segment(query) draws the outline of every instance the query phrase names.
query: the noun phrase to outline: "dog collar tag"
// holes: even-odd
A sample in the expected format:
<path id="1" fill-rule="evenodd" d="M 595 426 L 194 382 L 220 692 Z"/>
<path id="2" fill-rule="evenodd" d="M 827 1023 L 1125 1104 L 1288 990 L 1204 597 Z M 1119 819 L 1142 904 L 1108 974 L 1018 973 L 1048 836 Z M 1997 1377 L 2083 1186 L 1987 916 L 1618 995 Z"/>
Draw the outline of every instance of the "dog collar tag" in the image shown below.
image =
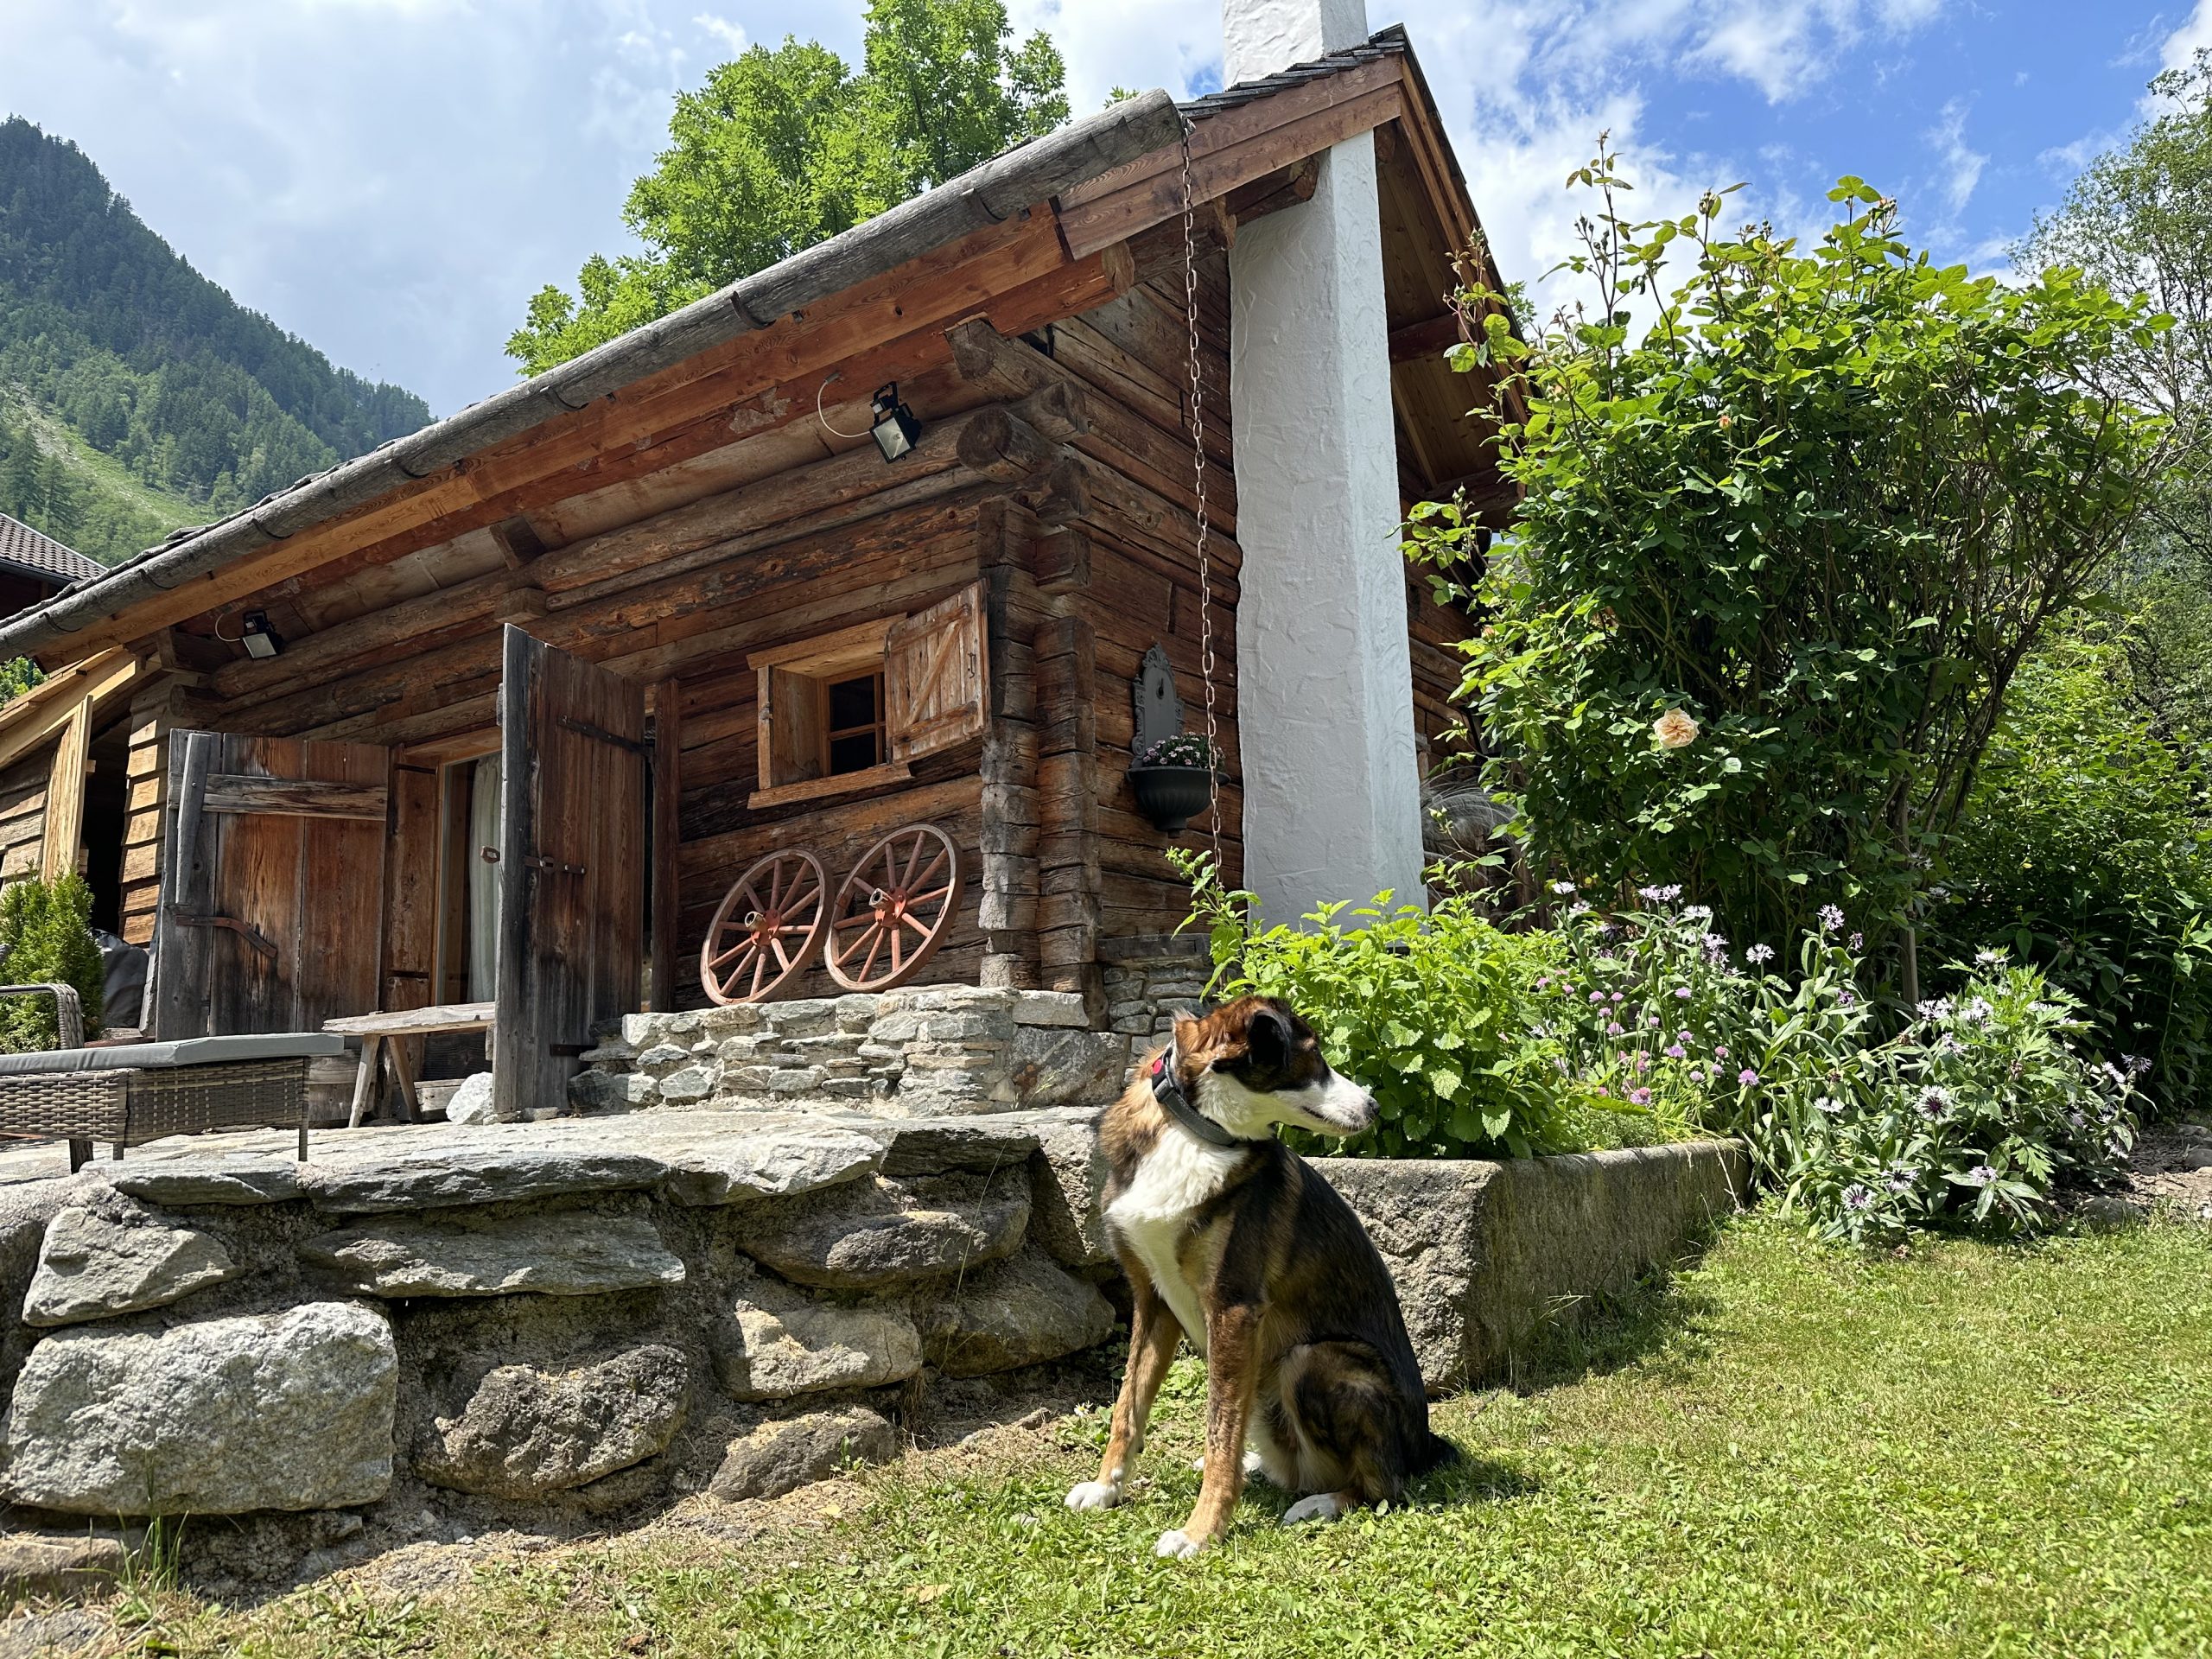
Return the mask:
<path id="1" fill-rule="evenodd" d="M 1203 1141 L 1222 1148 L 1256 1144 L 1253 1141 L 1236 1135 L 1217 1122 L 1200 1112 L 1191 1103 L 1176 1077 L 1172 1062 L 1175 1052 L 1173 1043 L 1153 1061 L 1150 1082 L 1154 1098 L 1172 1120 Z"/>

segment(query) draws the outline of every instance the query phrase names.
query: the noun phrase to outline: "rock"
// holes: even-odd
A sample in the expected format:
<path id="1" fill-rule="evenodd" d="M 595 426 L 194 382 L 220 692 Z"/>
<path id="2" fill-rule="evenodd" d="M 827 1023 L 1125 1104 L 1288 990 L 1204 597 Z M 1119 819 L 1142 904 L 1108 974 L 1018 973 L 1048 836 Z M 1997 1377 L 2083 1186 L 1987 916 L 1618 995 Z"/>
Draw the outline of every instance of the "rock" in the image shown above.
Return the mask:
<path id="1" fill-rule="evenodd" d="M 569 1103 L 581 1112 L 621 1112 L 652 1105 L 658 1098 L 658 1089 L 652 1078 L 640 1074 L 592 1069 L 579 1072 L 569 1079 L 568 1090 Z"/>
<path id="2" fill-rule="evenodd" d="M 706 1098 L 714 1092 L 720 1076 L 718 1066 L 688 1065 L 661 1077 L 658 1085 L 659 1095 L 664 1101 L 688 1103 Z"/>
<path id="3" fill-rule="evenodd" d="M 1095 1115 L 1087 1114 L 1039 1128 L 1041 1156 L 1032 1163 L 1032 1211 L 1029 1236 L 1064 1264 L 1075 1267 L 1101 1266 L 1116 1260 L 1102 1214 L 1109 1172 L 1098 1140 Z"/>
<path id="4" fill-rule="evenodd" d="M 124 1553 L 119 1538 L 85 1535 L 13 1533 L 0 1535 L 0 1605 L 37 1598 L 57 1598 L 99 1593 L 113 1588 L 124 1567 Z"/>
<path id="5" fill-rule="evenodd" d="M 742 1250 L 789 1280 L 828 1288 L 870 1288 L 957 1272 L 1008 1255 L 1022 1242 L 1029 1211 L 1026 1170 L 989 1184 L 972 1177 L 955 1185 L 950 1177 L 906 1185 L 879 1179 L 795 1200 L 749 1206 L 738 1212 L 735 1237 Z"/>
<path id="6" fill-rule="evenodd" d="M 923 1357 L 920 1334 L 903 1306 L 846 1306 L 820 1302 L 765 1278 L 746 1285 L 729 1325 L 718 1332 L 713 1359 L 722 1391 L 741 1401 L 777 1399 L 823 1390 L 872 1388 L 902 1381 L 919 1370 Z"/>
<path id="7" fill-rule="evenodd" d="M 6 1425 L 8 1465 L 0 1486 L 10 1500 L 35 1507 L 101 1517 L 352 1507 L 379 1499 L 391 1484 L 397 1357 L 391 1328 L 378 1313 L 352 1304 L 317 1301 L 276 1314 L 214 1319 L 157 1330 L 99 1327 L 61 1330 L 32 1349 L 16 1383 Z"/>
<path id="8" fill-rule="evenodd" d="M 837 1412 L 818 1412 L 765 1422 L 747 1435 L 731 1442 L 722 1463 L 708 1484 L 709 1494 L 728 1502 L 776 1497 L 804 1484 L 830 1478 L 853 1462 L 887 1462 L 897 1454 L 896 1434 L 885 1417 L 866 1408 L 854 1407 Z"/>
<path id="9" fill-rule="evenodd" d="M 1012 1045 L 1012 1077 L 1021 1101 L 1026 1106 L 1079 1105 L 1101 1108 L 1120 1092 L 1129 1057 L 1128 1036 L 1117 1033 L 1025 1027 L 1017 1031 Z"/>
<path id="10" fill-rule="evenodd" d="M 463 1079 L 459 1087 L 448 1099 L 446 1107 L 447 1122 L 454 1124 L 489 1123 L 495 1121 L 493 1104 L 493 1076 L 488 1071 L 471 1074 Z"/>
<path id="11" fill-rule="evenodd" d="M 300 1246 L 302 1259 L 336 1273 L 349 1287 L 385 1297 L 455 1297 L 534 1294 L 564 1297 L 681 1284 L 686 1276 L 683 1262 L 669 1251 L 651 1220 L 644 1217 L 563 1212 L 424 1219 L 398 1218 L 378 1224 L 325 1234 Z"/>
<path id="12" fill-rule="evenodd" d="M 257 1152 L 210 1152 L 188 1146 L 179 1150 L 136 1148 L 127 1162 L 102 1166 L 99 1173 L 115 1190 L 151 1204 L 164 1205 L 259 1205 L 288 1201 L 300 1196 L 299 1166 L 290 1156 Z"/>
<path id="13" fill-rule="evenodd" d="M 897 1177 L 937 1173 L 954 1170 L 989 1171 L 1018 1167 L 1039 1145 L 1035 1132 L 1028 1126 L 1002 1116 L 985 1115 L 976 1116 L 898 1120 L 891 1126 L 893 1137 L 880 1172 L 886 1176 Z"/>
<path id="14" fill-rule="evenodd" d="M 668 1195 L 680 1205 L 713 1206 L 801 1194 L 847 1183 L 874 1172 L 882 1161 L 889 1132 L 827 1125 L 810 1116 L 780 1113 L 759 1115 L 728 1113 L 654 1114 L 649 1133 L 655 1148 L 665 1148 Z"/>
<path id="15" fill-rule="evenodd" d="M 47 1227 L 21 1317 L 32 1326 L 54 1326 L 130 1313 L 171 1303 L 197 1290 L 235 1278 L 242 1272 L 219 1242 L 199 1229 L 164 1225 L 147 1212 L 125 1222 L 73 1206 L 59 1211 Z"/>
<path id="16" fill-rule="evenodd" d="M 301 1184 L 317 1209 L 340 1214 L 450 1207 L 652 1187 L 667 1173 L 665 1162 L 631 1148 L 618 1123 L 580 1122 L 482 1124 L 424 1135 L 416 1126 L 355 1130 L 343 1136 L 327 1136 L 315 1160 L 305 1166 Z"/>
<path id="17" fill-rule="evenodd" d="M 689 1401 L 689 1365 L 683 1353 L 658 1344 L 642 1347 L 569 1371 L 553 1373 L 519 1364 L 499 1366 L 485 1375 L 456 1418 L 439 1418 L 412 1460 L 416 1472 L 434 1485 L 511 1500 L 534 1498 L 576 1487 L 651 1458 L 666 1448 L 682 1426 Z"/>
<path id="18" fill-rule="evenodd" d="M 2135 1225 L 2145 1219 L 2143 1209 L 2126 1198 L 2113 1194 L 2093 1194 L 2082 1199 L 2075 1208 L 2075 1215 L 2084 1225 L 2099 1230 L 2115 1230 Z"/>
<path id="19" fill-rule="evenodd" d="M 1090 1025 L 1084 998 L 1080 993 L 1039 990 L 1019 990 L 1014 993 L 1012 1015 L 1017 1026 L 1086 1028 Z"/>
<path id="20" fill-rule="evenodd" d="M 1057 1358 L 1105 1340 L 1115 1326 L 1114 1311 L 1094 1285 L 1071 1276 L 1033 1246 L 1005 1261 L 965 1275 L 931 1303 L 927 1312 L 925 1351 L 931 1363 L 947 1376 L 959 1377 L 985 1375 Z"/>

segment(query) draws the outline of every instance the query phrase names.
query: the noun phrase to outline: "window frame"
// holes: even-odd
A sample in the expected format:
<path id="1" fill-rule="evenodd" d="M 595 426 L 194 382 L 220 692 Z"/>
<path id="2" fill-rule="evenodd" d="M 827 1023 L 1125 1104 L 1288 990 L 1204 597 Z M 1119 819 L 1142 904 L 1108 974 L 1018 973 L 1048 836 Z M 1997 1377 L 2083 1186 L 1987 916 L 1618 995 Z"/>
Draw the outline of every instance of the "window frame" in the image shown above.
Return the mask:
<path id="1" fill-rule="evenodd" d="M 887 640 L 892 628 L 905 618 L 894 615 L 861 623 L 828 634 L 749 654 L 747 663 L 757 674 L 758 786 L 748 797 L 748 806 L 755 809 L 861 791 L 912 779 L 909 764 L 891 759 L 887 687 L 878 693 L 879 753 L 887 758 L 874 766 L 842 773 L 828 772 L 827 689 L 834 683 L 884 672 Z M 809 764 L 801 746 L 819 752 L 812 775 L 792 776 Z M 818 709 L 805 709 L 810 684 Z"/>

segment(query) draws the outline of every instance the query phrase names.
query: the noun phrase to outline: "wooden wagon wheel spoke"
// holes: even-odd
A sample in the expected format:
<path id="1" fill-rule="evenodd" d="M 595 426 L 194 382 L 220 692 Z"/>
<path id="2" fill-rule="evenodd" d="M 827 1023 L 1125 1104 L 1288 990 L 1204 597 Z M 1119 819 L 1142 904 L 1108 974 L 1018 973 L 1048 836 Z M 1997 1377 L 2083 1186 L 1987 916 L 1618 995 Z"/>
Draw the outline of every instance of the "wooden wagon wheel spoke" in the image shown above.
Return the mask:
<path id="1" fill-rule="evenodd" d="M 847 874 L 829 909 L 830 919 L 823 961 L 832 978 L 844 988 L 865 991 L 885 990 L 911 980 L 943 944 L 957 916 L 961 893 L 961 859 L 950 836 L 934 825 L 913 824 L 894 831 L 871 847 Z"/>
<path id="2" fill-rule="evenodd" d="M 726 893 L 709 925 L 701 950 L 700 968 L 702 985 L 712 1002 L 727 1005 L 770 1000 L 797 981 L 829 931 L 828 880 L 817 858 L 804 850 L 790 850 L 765 856 L 741 874 Z"/>

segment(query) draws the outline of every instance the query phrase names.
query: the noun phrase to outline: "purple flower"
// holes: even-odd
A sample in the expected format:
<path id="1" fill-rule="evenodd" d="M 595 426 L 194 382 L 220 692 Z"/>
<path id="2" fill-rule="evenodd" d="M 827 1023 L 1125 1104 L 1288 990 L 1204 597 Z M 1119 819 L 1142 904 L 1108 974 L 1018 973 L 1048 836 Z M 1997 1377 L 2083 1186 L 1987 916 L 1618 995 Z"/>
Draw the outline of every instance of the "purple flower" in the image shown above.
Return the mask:
<path id="1" fill-rule="evenodd" d="M 1687 1051 L 1680 1043 L 1669 1046 L 1664 1052 L 1668 1058 L 1678 1060 L 1687 1058 Z"/>
<path id="2" fill-rule="evenodd" d="M 1664 886 L 1653 886 L 1638 888 L 1638 895 L 1648 902 L 1657 903 L 1668 903 L 1680 897 L 1683 889 L 1678 883 Z"/>
<path id="3" fill-rule="evenodd" d="M 1578 890 L 1575 883 L 1566 880 L 1555 880 L 1550 884 L 1552 892 L 1555 894 L 1562 896 L 1573 895 Z"/>
<path id="4" fill-rule="evenodd" d="M 1593 991 L 1588 994 L 1588 1001 L 1593 1005 L 1601 1005 L 1606 1001 L 1605 994 L 1599 991 Z"/>
<path id="5" fill-rule="evenodd" d="M 1705 1082 L 1707 1075 L 1703 1068 L 1693 1066 L 1690 1070 L 1688 1074 L 1693 1081 L 1701 1084 Z"/>
<path id="6" fill-rule="evenodd" d="M 1824 934 L 1839 930 L 1844 925 L 1845 918 L 1840 908 L 1831 903 L 1822 906 L 1818 913 L 1818 922 L 1820 931 Z"/>
<path id="7" fill-rule="evenodd" d="M 1653 1096 L 1653 1091 L 1648 1088 L 1638 1088 L 1630 1091 L 1628 1098 L 1631 1103 L 1641 1106 L 1649 1104 Z"/>
<path id="8" fill-rule="evenodd" d="M 1885 1184 L 1892 1193 L 1900 1194 L 1911 1191 L 1917 1184 L 1917 1179 L 1913 1171 L 1898 1166 L 1887 1172 Z"/>
<path id="9" fill-rule="evenodd" d="M 1680 1043 L 1687 1045 L 1693 1040 L 1693 1034 L 1688 1029 L 1684 1029 L 1678 1033 L 1676 1040 Z"/>
<path id="10" fill-rule="evenodd" d="M 1649 1054 L 1639 1051 L 1634 1057 L 1634 1068 L 1639 1074 L 1649 1070 L 1651 1064 Z"/>
<path id="11" fill-rule="evenodd" d="M 1776 953 L 1771 946 L 1763 944 L 1758 944 L 1747 948 L 1745 952 L 1745 960 L 1755 964 L 1762 964 L 1773 959 Z"/>
<path id="12" fill-rule="evenodd" d="M 1948 1090 L 1938 1085 L 1930 1084 L 1923 1089 L 1916 1102 L 1916 1109 L 1922 1117 L 1930 1122 L 1940 1122 L 1951 1103 L 1951 1096 Z"/>
<path id="13" fill-rule="evenodd" d="M 1625 1029 L 1618 1020 L 1609 1022 L 1606 1030 L 1606 1034 L 1614 1037 L 1618 1037 L 1624 1034 Z"/>
<path id="14" fill-rule="evenodd" d="M 1846 1208 L 1855 1212 L 1866 1211 L 1872 1206 L 1873 1196 L 1870 1190 L 1862 1184 L 1854 1182 L 1845 1189 L 1841 1195 L 1841 1201 Z"/>
<path id="15" fill-rule="evenodd" d="M 1611 994 L 1610 1001 L 1618 1004 L 1624 1000 L 1624 993 L 1617 990 Z"/>
<path id="16" fill-rule="evenodd" d="M 1845 1008 L 1849 1008 L 1856 1005 L 1855 993 L 1848 987 L 1838 988 L 1836 998 L 1839 1007 Z"/>
<path id="17" fill-rule="evenodd" d="M 1685 907 L 1681 913 L 1686 921 L 1701 922 L 1711 918 L 1713 912 L 1709 906 L 1700 905 L 1692 905 Z"/>
<path id="18" fill-rule="evenodd" d="M 1535 983 L 1535 988 L 1539 990 L 1545 990 L 1549 988 L 1551 982 L 1548 977 L 1541 977 Z"/>
<path id="19" fill-rule="evenodd" d="M 1724 1059 L 1729 1057 L 1730 1051 L 1726 1046 L 1716 1046 L 1713 1052 L 1716 1058 Z"/>
<path id="20" fill-rule="evenodd" d="M 1830 1116 L 1839 1115 L 1844 1110 L 1844 1102 L 1835 1097 L 1823 1095 L 1814 1102 L 1815 1109 Z"/>
<path id="21" fill-rule="evenodd" d="M 1862 932 L 1854 931 L 1849 938 L 1848 947 L 1853 953 L 1859 953 L 1864 950 L 1864 936 Z"/>
<path id="22" fill-rule="evenodd" d="M 1759 1080 L 1759 1074 L 1753 1069 L 1747 1067 L 1740 1071 L 1737 1077 L 1739 1085 L 1748 1087 L 1757 1084 Z"/>
<path id="23" fill-rule="evenodd" d="M 1675 996 L 1679 1000 L 1688 1000 L 1693 995 L 1692 989 L 1688 986 L 1676 987 L 1674 992 Z"/>
<path id="24" fill-rule="evenodd" d="M 1965 1178 L 1967 1181 L 1977 1186 L 1986 1186 L 1997 1179 L 1997 1173 L 1993 1166 L 1986 1164 L 1980 1164 L 1967 1171 Z"/>

